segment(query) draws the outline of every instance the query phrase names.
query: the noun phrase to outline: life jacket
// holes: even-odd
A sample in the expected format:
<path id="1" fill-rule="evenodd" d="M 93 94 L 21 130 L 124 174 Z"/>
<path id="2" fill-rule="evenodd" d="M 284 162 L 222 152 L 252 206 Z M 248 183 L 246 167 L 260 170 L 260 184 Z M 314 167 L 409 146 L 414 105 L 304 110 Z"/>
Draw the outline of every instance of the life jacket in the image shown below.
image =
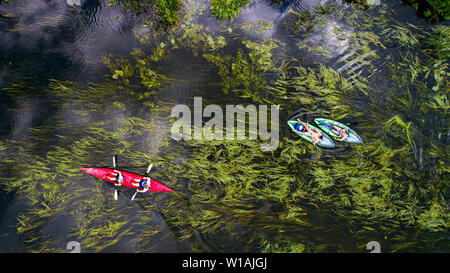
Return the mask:
<path id="1" fill-rule="evenodd" d="M 139 182 L 139 188 L 144 189 L 145 191 L 145 187 L 148 183 L 148 189 L 146 190 L 150 189 L 151 186 L 150 179 L 141 179 Z"/>
<path id="2" fill-rule="evenodd" d="M 141 179 L 139 182 L 139 188 L 145 188 L 145 184 L 146 185 L 148 181 L 145 179 Z"/>
<path id="3" fill-rule="evenodd" d="M 297 123 L 296 126 L 296 130 L 300 131 L 301 132 L 305 132 L 306 130 L 306 129 L 303 124 L 299 123 Z"/>
<path id="4" fill-rule="evenodd" d="M 306 127 L 302 124 L 301 123 L 297 123 L 296 128 L 296 130 L 302 132 L 302 133 L 306 133 L 306 136 L 310 137 L 311 139 L 312 137 L 312 135 L 311 131 L 306 129 Z"/>

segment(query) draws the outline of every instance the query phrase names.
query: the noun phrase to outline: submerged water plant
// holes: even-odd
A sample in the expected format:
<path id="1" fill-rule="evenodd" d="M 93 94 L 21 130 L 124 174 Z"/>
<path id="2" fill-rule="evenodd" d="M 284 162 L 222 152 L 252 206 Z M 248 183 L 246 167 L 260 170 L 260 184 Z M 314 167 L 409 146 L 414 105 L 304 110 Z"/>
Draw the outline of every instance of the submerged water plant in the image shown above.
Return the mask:
<path id="1" fill-rule="evenodd" d="M 210 0 L 211 8 L 211 10 L 213 14 L 217 19 L 221 20 L 228 19 L 232 19 L 238 15 L 243 7 L 247 6 L 250 2 L 250 0 Z"/>
<path id="2" fill-rule="evenodd" d="M 181 7 L 182 3 L 180 0 L 159 0 L 155 2 L 155 12 L 159 19 L 161 25 L 169 27 L 177 25 L 179 20 L 178 16 L 180 5 Z"/>
<path id="3" fill-rule="evenodd" d="M 146 87 L 146 91 L 137 95 L 141 98 L 149 98 L 149 97 L 156 94 L 158 88 L 162 83 L 170 80 L 169 78 L 155 72 L 152 68 L 154 62 L 159 60 L 163 53 L 157 49 L 152 55 L 148 56 L 140 49 L 135 49 L 130 54 L 134 57 L 133 64 L 128 59 L 120 58 L 115 59 L 113 56 L 107 57 L 103 57 L 104 64 L 111 70 L 113 79 L 127 85 L 140 84 Z M 130 91 L 130 95 L 135 95 L 135 92 Z"/>
<path id="4" fill-rule="evenodd" d="M 416 8 L 419 16 L 431 21 L 442 21 L 450 19 L 450 9 L 446 1 L 432 0 L 426 0 L 422 1 L 414 0 L 402 0 Z"/>
<path id="5" fill-rule="evenodd" d="M 263 43 L 259 43 L 248 41 L 243 41 L 243 43 L 251 52 L 247 54 L 241 49 L 238 50 L 236 56 L 230 56 L 222 57 L 218 55 L 204 54 L 203 57 L 210 62 L 215 64 L 219 69 L 218 73 L 222 79 L 222 90 L 226 95 L 230 91 L 239 93 L 242 98 L 250 98 L 254 101 L 261 102 L 259 93 L 267 85 L 265 73 L 269 71 L 275 71 L 277 65 L 274 61 L 272 53 L 280 46 L 275 40 L 267 40 Z"/>
<path id="6" fill-rule="evenodd" d="M 180 9 L 183 3 L 179 0 L 108 0 L 109 5 L 120 6 L 126 13 L 130 13 L 138 15 L 141 14 L 148 16 L 147 23 L 150 24 L 154 19 L 151 17 L 156 17 L 157 22 L 157 26 L 166 28 L 168 27 L 172 27 L 178 24 Z"/>
<path id="7" fill-rule="evenodd" d="M 444 61 L 449 59 L 450 55 L 450 27 L 443 25 L 437 25 L 431 29 L 431 33 L 425 39 L 422 46 L 425 52 L 429 55 L 438 60 L 442 60 Z"/>

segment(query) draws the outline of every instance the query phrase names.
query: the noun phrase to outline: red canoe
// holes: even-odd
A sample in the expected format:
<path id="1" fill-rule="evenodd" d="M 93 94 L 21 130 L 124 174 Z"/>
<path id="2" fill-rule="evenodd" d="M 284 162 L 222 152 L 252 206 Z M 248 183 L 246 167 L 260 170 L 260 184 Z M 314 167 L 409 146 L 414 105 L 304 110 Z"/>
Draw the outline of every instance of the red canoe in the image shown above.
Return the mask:
<path id="1" fill-rule="evenodd" d="M 114 169 L 102 168 L 81 168 L 80 170 L 109 182 L 114 183 L 113 181 L 107 178 L 108 174 L 114 173 Z M 139 180 L 144 178 L 143 176 L 123 171 L 120 171 L 124 178 L 122 185 L 128 187 L 137 189 L 138 187 L 134 186 L 131 182 L 136 183 L 136 182 L 132 180 L 138 179 Z M 151 180 L 149 191 L 169 192 L 173 192 L 172 189 L 157 181 L 150 178 L 150 182 Z"/>

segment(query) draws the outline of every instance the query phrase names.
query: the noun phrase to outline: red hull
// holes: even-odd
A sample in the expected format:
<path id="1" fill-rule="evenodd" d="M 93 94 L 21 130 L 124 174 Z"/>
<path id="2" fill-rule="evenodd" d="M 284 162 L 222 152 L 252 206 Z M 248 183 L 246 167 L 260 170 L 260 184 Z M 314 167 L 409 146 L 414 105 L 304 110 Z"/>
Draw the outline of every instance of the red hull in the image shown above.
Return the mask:
<path id="1" fill-rule="evenodd" d="M 81 168 L 80 170 L 106 181 L 113 183 L 115 183 L 106 177 L 109 173 L 115 172 L 114 171 L 113 169 L 101 168 Z M 120 171 L 124 178 L 122 185 L 128 187 L 137 189 L 138 188 L 134 186 L 130 183 L 135 179 L 143 179 L 143 176 L 123 171 Z M 172 192 L 174 191 L 170 188 L 159 182 L 155 180 L 151 179 L 151 186 L 149 190 L 150 191 L 168 192 Z"/>

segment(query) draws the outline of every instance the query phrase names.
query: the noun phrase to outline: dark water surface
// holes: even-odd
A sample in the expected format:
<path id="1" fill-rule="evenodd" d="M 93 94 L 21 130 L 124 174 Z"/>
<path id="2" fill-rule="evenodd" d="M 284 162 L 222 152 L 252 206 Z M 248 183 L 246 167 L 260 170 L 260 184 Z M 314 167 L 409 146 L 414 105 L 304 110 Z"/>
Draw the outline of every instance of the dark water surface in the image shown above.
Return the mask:
<path id="1" fill-rule="evenodd" d="M 79 241 L 84 252 L 257 252 L 262 251 L 365 252 L 368 241 L 380 241 L 383 252 L 448 252 L 448 232 L 441 228 L 449 223 L 436 222 L 424 228 L 425 224 L 408 224 L 409 215 L 385 216 L 386 222 L 377 222 L 361 212 L 361 219 L 348 217 L 337 207 L 322 205 L 311 196 L 295 197 L 292 203 L 274 198 L 244 197 L 221 200 L 222 189 L 213 179 L 232 176 L 243 184 L 247 184 L 245 171 L 232 175 L 218 164 L 212 175 L 207 175 L 210 157 L 202 158 L 197 146 L 173 141 L 170 136 L 171 121 L 167 117 L 175 104 L 192 104 L 194 96 L 203 96 L 203 104 L 269 104 L 270 98 L 263 102 L 234 93 L 223 93 L 218 67 L 202 57 L 204 52 L 219 56 L 235 56 L 243 46 L 242 41 L 261 41 L 272 39 L 283 44 L 275 62 L 290 61 L 315 70 L 321 65 L 336 71 L 360 92 L 348 96 L 349 105 L 356 110 L 345 119 L 369 144 L 381 137 L 375 133 L 383 127 L 378 124 L 397 114 L 405 121 L 414 121 L 414 152 L 408 153 L 409 159 L 393 157 L 410 172 L 419 174 L 434 186 L 448 183 L 448 171 L 441 172 L 439 167 L 448 163 L 448 112 L 424 115 L 414 107 L 394 113 L 382 106 L 398 88 L 391 78 L 390 64 L 399 62 L 406 49 L 396 43 L 356 47 L 351 36 L 358 31 L 381 33 L 383 25 L 376 25 L 376 18 L 391 17 L 402 26 L 431 27 L 428 23 L 416 17 L 414 9 L 396 1 L 353 13 L 354 19 L 336 16 L 340 9 L 350 9 L 338 1 L 288 1 L 279 5 L 264 1 L 252 1 L 233 22 L 218 22 L 207 8 L 200 14 L 181 21 L 187 25 L 174 34 L 176 49 L 169 50 L 171 36 L 151 27 L 143 27 L 143 17 L 124 15 L 120 8 L 108 6 L 102 1 L 85 0 L 81 6 L 69 6 L 63 1 L 18 1 L 0 6 L 0 150 L 2 185 L 0 189 L 0 252 L 48 251 L 65 253 L 67 241 Z M 174 194 L 156 193 L 138 197 L 135 203 L 129 200 L 133 192 L 121 189 L 119 200 L 113 201 L 113 188 L 77 170 L 82 166 L 111 166 L 112 154 L 119 154 L 119 167 L 142 174 L 149 162 L 156 164 L 154 178 L 175 189 Z M 336 163 L 335 157 L 350 162 L 360 162 L 362 170 L 375 155 L 359 147 L 345 145 L 333 150 L 316 149 L 290 135 L 283 122 L 293 111 L 320 111 L 321 105 L 305 104 L 282 106 L 280 113 L 280 137 L 285 146 L 294 141 L 306 152 L 288 168 L 312 165 L 321 168 Z M 168 49 L 151 70 L 165 77 L 156 89 L 134 82 L 125 82 L 111 78 L 118 66 L 110 69 L 105 63 L 105 56 L 127 67 L 126 59 L 136 66 L 139 53 L 130 53 L 138 47 L 148 56 L 159 48 Z M 312 10 L 319 5 L 334 4 L 339 9 L 335 13 L 323 15 L 311 31 L 292 31 L 296 13 Z M 183 31 L 212 37 L 217 44 L 223 36 L 227 44 L 224 50 L 210 51 L 207 40 L 182 40 Z M 448 214 L 448 196 L 444 189 L 439 195 L 420 196 L 428 200 L 440 200 L 440 214 Z M 185 14 L 192 14 L 208 6 L 208 1 L 184 1 Z M 266 176 L 288 172 L 284 166 L 276 166 Z M 374 18 L 372 30 L 360 29 L 367 19 Z M 296 191 L 304 185 L 291 183 L 290 190 Z M 408 159 L 421 169 L 409 170 Z M 435 176 L 425 172 L 426 168 L 436 169 Z M 271 165 L 261 159 L 261 169 Z M 268 70 L 269 80 L 278 77 Z M 366 78 L 365 88 L 357 81 Z M 252 22 L 266 22 L 269 28 Z M 432 151 L 441 151 L 445 156 L 435 155 Z M 390 151 L 385 151 L 387 161 L 391 158 Z M 197 25 L 208 28 L 193 31 Z M 287 241 L 292 245 L 282 249 Z M 427 202 L 416 206 L 428 207 Z M 407 179 L 395 183 L 409 183 Z"/>

